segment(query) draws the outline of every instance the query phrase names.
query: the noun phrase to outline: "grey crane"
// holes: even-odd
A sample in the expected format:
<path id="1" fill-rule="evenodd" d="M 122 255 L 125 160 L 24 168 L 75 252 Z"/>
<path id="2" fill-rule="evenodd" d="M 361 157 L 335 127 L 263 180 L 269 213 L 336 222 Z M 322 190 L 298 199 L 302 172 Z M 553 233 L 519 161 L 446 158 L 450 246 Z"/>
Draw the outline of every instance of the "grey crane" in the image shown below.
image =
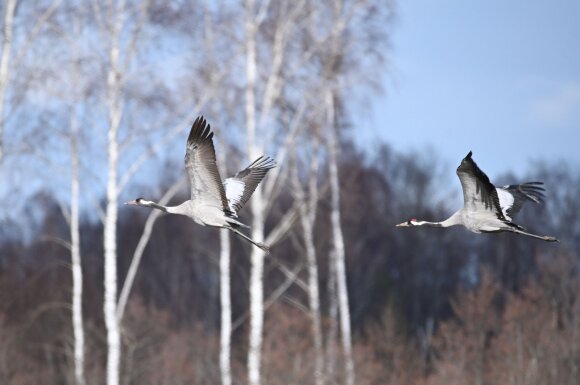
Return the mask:
<path id="1" fill-rule="evenodd" d="M 555 237 L 538 235 L 527 232 L 523 227 L 513 223 L 512 219 L 527 201 L 542 204 L 544 197 L 543 182 L 530 182 L 519 185 L 508 185 L 496 188 L 490 181 L 486 174 L 479 168 L 472 158 L 471 150 L 456 170 L 462 186 L 464 199 L 464 207 L 459 210 L 442 222 L 419 221 L 414 218 L 408 221 L 395 225 L 399 227 L 417 227 L 421 226 L 436 227 L 448 227 L 456 225 L 462 225 L 472 232 L 481 233 L 513 232 L 551 242 L 558 241 Z"/>
<path id="2" fill-rule="evenodd" d="M 276 166 L 275 160 L 266 156 L 262 156 L 234 176 L 226 179 L 222 182 L 216 162 L 215 152 L 212 139 L 213 133 L 210 126 L 201 115 L 193 123 L 187 142 L 185 158 L 185 167 L 189 177 L 192 198 L 177 206 L 164 206 L 157 203 L 140 198 L 128 202 L 124 204 L 149 207 L 161 210 L 170 214 L 184 215 L 201 225 L 228 229 L 263 250 L 269 253 L 269 247 L 262 243 L 257 242 L 242 233 L 239 228 L 250 228 L 236 219 L 240 210 L 249 199 L 268 171 Z"/>

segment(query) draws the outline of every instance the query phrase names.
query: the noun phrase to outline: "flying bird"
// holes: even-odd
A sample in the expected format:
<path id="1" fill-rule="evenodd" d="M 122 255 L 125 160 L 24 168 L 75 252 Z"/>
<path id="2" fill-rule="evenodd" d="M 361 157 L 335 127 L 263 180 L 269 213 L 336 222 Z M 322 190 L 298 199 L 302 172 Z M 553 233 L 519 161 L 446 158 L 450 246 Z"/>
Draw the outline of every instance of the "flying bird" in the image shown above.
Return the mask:
<path id="1" fill-rule="evenodd" d="M 222 182 L 217 165 L 214 147 L 212 139 L 213 135 L 210 126 L 201 115 L 193 124 L 187 142 L 185 158 L 185 167 L 189 177 L 191 193 L 191 199 L 177 206 L 164 206 L 157 203 L 140 198 L 128 202 L 124 204 L 149 207 L 161 210 L 170 214 L 184 215 L 201 225 L 228 229 L 268 253 L 270 248 L 262 243 L 256 242 L 238 229 L 250 227 L 237 220 L 238 214 L 269 170 L 275 167 L 276 163 L 272 158 L 265 156 L 260 157 L 247 167 L 232 177 L 226 179 Z"/>
<path id="2" fill-rule="evenodd" d="M 544 198 L 543 182 L 530 182 L 519 185 L 508 185 L 501 187 L 495 187 L 484 172 L 479 168 L 472 158 L 471 150 L 456 170 L 462 186 L 464 199 L 464 207 L 459 210 L 442 222 L 419 221 L 414 218 L 395 226 L 400 227 L 417 227 L 421 226 L 434 227 L 448 227 L 458 225 L 462 225 L 472 232 L 481 233 L 513 232 L 551 242 L 558 241 L 555 237 L 538 235 L 527 232 L 525 228 L 512 222 L 513 217 L 518 213 L 526 202 L 542 203 Z"/>

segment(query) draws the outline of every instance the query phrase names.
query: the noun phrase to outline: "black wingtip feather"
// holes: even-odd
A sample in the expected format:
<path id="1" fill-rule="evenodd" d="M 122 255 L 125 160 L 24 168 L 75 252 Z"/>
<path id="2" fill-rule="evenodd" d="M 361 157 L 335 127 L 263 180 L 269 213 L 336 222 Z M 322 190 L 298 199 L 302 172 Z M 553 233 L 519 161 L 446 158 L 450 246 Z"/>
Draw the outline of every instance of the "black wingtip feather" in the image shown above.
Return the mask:
<path id="1" fill-rule="evenodd" d="M 276 167 L 277 166 L 276 161 L 272 158 L 268 156 L 264 155 L 262 155 L 253 162 L 248 168 L 254 168 L 271 169 Z"/>
<path id="2" fill-rule="evenodd" d="M 477 179 L 477 193 L 480 193 L 479 189 L 483 189 L 487 195 L 487 199 L 483 194 L 482 197 L 486 207 L 494 207 L 499 220 L 505 220 L 500 204 L 498 195 L 494 185 L 491 182 L 488 177 L 478 166 L 472 158 L 472 152 L 471 150 L 462 161 L 457 170 L 458 173 L 466 173 L 471 174 Z"/>
<path id="3" fill-rule="evenodd" d="M 188 145 L 192 145 L 206 140 L 211 140 L 213 137 L 213 133 L 211 130 L 211 125 L 207 123 L 206 119 L 201 115 L 196 118 L 196 119 L 192 125 L 188 139 Z"/>

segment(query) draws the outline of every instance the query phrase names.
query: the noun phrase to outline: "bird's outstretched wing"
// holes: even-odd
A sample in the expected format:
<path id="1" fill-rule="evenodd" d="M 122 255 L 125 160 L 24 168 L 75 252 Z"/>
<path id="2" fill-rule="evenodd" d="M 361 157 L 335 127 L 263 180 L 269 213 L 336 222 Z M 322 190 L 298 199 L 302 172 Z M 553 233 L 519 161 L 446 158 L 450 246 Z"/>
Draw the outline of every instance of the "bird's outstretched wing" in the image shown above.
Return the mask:
<path id="1" fill-rule="evenodd" d="M 497 191 L 499 198 L 501 208 L 505 217 L 510 220 L 519 212 L 524 204 L 529 201 L 539 204 L 543 203 L 545 190 L 542 182 L 530 182 L 519 185 L 507 185 L 502 187 L 498 187 Z"/>
<path id="2" fill-rule="evenodd" d="M 210 126 L 201 115 L 195 121 L 192 126 L 187 142 L 185 158 L 185 167 L 189 176 L 191 191 L 191 200 L 197 204 L 211 206 L 220 207 L 225 211 L 229 212 L 227 201 L 217 166 L 215 152 L 212 140 L 213 136 Z"/>
<path id="3" fill-rule="evenodd" d="M 245 169 L 239 172 L 234 176 L 225 180 L 224 185 L 226 197 L 228 202 L 230 211 L 236 216 L 239 211 L 249 199 L 258 185 L 269 171 L 277 165 L 272 158 L 265 156 L 261 156 Z"/>
<path id="4" fill-rule="evenodd" d="M 457 170 L 457 174 L 461 182 L 464 196 L 464 209 L 472 212 L 493 214 L 500 220 L 505 221 L 506 219 L 501 209 L 498 194 L 496 189 L 487 176 L 477 165 L 472 158 L 471 150 L 462 161 Z"/>

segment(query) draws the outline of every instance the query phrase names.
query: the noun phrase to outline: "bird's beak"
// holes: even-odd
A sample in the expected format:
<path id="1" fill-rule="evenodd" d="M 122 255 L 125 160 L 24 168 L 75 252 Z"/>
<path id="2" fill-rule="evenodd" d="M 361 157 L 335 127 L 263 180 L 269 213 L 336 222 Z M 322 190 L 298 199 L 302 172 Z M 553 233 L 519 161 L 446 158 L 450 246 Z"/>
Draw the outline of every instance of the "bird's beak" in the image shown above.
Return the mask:
<path id="1" fill-rule="evenodd" d="M 136 200 L 133 200 L 131 201 L 126 202 L 123 204 L 128 205 L 138 205 Z"/>
<path id="2" fill-rule="evenodd" d="M 409 226 L 408 222 L 404 222 L 397 224 L 396 227 L 409 227 Z"/>

